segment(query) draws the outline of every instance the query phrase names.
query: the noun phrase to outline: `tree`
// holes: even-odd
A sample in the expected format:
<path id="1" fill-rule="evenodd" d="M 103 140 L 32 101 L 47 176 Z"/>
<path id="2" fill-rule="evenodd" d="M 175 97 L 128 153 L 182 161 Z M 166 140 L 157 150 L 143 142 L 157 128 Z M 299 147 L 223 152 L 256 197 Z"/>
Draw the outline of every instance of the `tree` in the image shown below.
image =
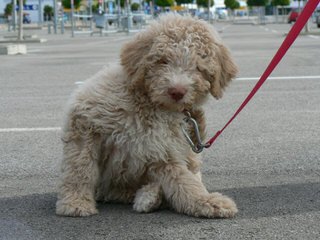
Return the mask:
<path id="1" fill-rule="evenodd" d="M 19 7 L 19 24 L 18 39 L 19 41 L 23 41 L 23 7 Z M 24 4 L 23 0 L 19 0 L 19 6 L 23 5 Z"/>
<path id="2" fill-rule="evenodd" d="M 136 3 L 132 3 L 131 6 L 131 11 L 138 11 L 140 7 L 140 4 Z"/>
<path id="3" fill-rule="evenodd" d="M 235 16 L 234 11 L 234 10 L 239 8 L 240 7 L 240 3 L 236 0 L 224 0 L 224 3 L 227 8 L 231 10 L 233 17 Z"/>
<path id="4" fill-rule="evenodd" d="M 240 7 L 240 3 L 238 1 L 234 0 L 225 0 L 224 2 L 225 6 L 233 11 L 233 10 L 238 8 Z"/>
<path id="5" fill-rule="evenodd" d="M 64 8 L 70 9 L 71 7 L 71 0 L 62 0 L 62 4 Z M 74 0 L 74 8 L 79 8 L 81 3 L 81 0 Z"/>
<path id="6" fill-rule="evenodd" d="M 253 6 L 255 7 L 259 7 L 259 13 L 258 11 L 260 22 L 261 24 L 265 23 L 265 7 L 268 2 L 268 0 L 248 0 L 247 3 L 248 6 L 253 7 Z"/>
<path id="7" fill-rule="evenodd" d="M 155 4 L 158 6 L 162 7 L 166 7 L 173 6 L 174 4 L 174 0 L 155 0 Z"/>
<path id="8" fill-rule="evenodd" d="M 277 6 L 282 6 L 282 15 L 284 15 L 284 6 L 286 6 L 290 5 L 290 0 L 272 0 L 271 3 L 272 5 L 276 7 Z M 278 13 L 279 12 L 275 13 L 278 14 Z"/>
<path id="9" fill-rule="evenodd" d="M 6 16 L 10 16 L 12 14 L 13 6 L 13 0 L 10 2 L 12 3 L 8 3 L 5 8 L 4 11 L 4 12 Z M 23 3 L 24 6 L 26 4 L 26 0 L 24 0 Z M 19 6 L 19 0 L 17 3 L 17 6 Z"/>
<path id="10" fill-rule="evenodd" d="M 272 0 L 271 3 L 273 6 L 286 6 L 290 5 L 290 0 Z"/>
<path id="11" fill-rule="evenodd" d="M 99 4 L 98 3 L 94 3 L 94 1 L 91 6 L 93 14 L 94 13 L 98 13 L 99 8 Z"/>
<path id="12" fill-rule="evenodd" d="M 205 8 L 208 8 L 208 1 L 210 1 L 210 7 L 214 5 L 214 0 L 196 0 L 197 5 Z"/>
<path id="13" fill-rule="evenodd" d="M 176 0 L 177 5 L 186 4 L 194 3 L 193 2 L 193 0 Z"/>
<path id="14" fill-rule="evenodd" d="M 275 11 L 276 15 L 276 21 L 278 21 L 278 13 L 279 13 L 277 8 L 275 7 L 279 6 L 282 6 L 281 13 L 283 16 L 283 21 L 286 21 L 286 18 L 284 14 L 285 12 L 284 6 L 290 5 L 290 0 L 272 0 L 271 3 L 275 8 L 274 9 L 276 12 Z"/>
<path id="15" fill-rule="evenodd" d="M 5 16 L 11 16 L 12 12 L 13 5 L 10 3 L 8 3 L 5 8 L 4 10 Z"/>
<path id="16" fill-rule="evenodd" d="M 44 8 L 44 18 L 50 21 L 54 14 L 53 7 L 49 6 L 50 5 L 45 5 Z"/>
<path id="17" fill-rule="evenodd" d="M 266 6 L 267 2 L 269 1 L 267 0 L 248 0 L 247 3 L 248 6 Z"/>

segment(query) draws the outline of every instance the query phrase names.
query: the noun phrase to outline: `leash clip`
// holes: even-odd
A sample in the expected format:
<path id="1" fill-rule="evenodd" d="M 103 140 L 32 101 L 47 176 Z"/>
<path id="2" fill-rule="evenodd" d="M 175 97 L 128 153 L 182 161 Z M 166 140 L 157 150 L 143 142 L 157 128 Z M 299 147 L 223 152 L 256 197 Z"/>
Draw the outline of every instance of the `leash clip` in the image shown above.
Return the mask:
<path id="1" fill-rule="evenodd" d="M 206 148 L 210 146 L 209 144 L 203 144 L 201 140 L 199 128 L 197 123 L 195 119 L 192 118 L 190 113 L 186 111 L 186 113 L 185 111 L 186 116 L 183 120 L 187 123 L 191 125 L 192 125 L 193 129 L 195 133 L 196 141 L 198 142 L 194 143 L 192 140 L 190 136 L 184 127 L 182 123 L 180 124 L 183 133 L 186 138 L 187 142 L 188 142 L 192 149 L 195 153 L 200 153 L 202 152 L 204 148 Z"/>

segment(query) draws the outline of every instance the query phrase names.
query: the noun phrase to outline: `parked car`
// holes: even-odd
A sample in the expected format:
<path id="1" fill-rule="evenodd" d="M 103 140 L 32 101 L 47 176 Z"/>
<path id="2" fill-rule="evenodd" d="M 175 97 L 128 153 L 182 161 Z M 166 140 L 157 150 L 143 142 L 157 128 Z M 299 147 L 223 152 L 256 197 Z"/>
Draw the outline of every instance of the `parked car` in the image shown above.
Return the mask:
<path id="1" fill-rule="evenodd" d="M 217 8 L 216 10 L 216 14 L 218 19 L 226 19 L 228 17 L 228 13 L 226 9 L 224 8 Z"/>
<path id="2" fill-rule="evenodd" d="M 144 24 L 146 23 L 145 16 L 144 12 L 140 12 L 136 11 L 137 12 L 133 12 L 133 14 L 132 19 L 134 24 Z"/>
<path id="3" fill-rule="evenodd" d="M 296 22 L 297 19 L 299 15 L 299 9 L 295 8 L 294 8 L 289 12 L 288 19 L 288 23 Z"/>
<path id="4" fill-rule="evenodd" d="M 206 20 L 204 21 L 212 20 L 213 19 L 213 15 L 212 12 L 209 12 L 209 15 L 208 12 L 208 11 L 204 12 L 199 13 L 198 18 L 201 19 Z"/>

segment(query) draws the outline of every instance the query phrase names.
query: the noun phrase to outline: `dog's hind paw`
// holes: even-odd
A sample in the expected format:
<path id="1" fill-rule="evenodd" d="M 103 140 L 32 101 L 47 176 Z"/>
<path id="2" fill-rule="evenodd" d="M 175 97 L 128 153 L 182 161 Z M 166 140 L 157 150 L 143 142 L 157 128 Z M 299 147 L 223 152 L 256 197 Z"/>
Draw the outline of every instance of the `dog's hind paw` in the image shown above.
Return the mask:
<path id="1" fill-rule="evenodd" d="M 161 191 L 159 186 L 157 185 L 150 184 L 145 186 L 137 191 L 134 201 L 133 209 L 138 212 L 145 213 L 151 212 L 157 209 L 161 204 L 162 200 L 162 196 Z"/>
<path id="2" fill-rule="evenodd" d="M 77 203 L 72 203 L 74 202 L 68 203 L 63 203 L 59 201 L 58 201 L 56 205 L 56 214 L 58 215 L 74 217 L 84 217 L 92 215 L 99 213 L 98 212 L 94 204 L 90 203 L 86 201 L 77 201 Z"/>

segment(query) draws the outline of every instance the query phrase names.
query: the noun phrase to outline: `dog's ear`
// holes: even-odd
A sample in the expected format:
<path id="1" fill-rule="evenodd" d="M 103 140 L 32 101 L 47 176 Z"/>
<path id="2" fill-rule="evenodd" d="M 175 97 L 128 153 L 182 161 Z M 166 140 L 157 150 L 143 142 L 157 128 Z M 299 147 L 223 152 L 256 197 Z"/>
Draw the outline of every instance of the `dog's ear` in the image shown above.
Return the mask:
<path id="1" fill-rule="evenodd" d="M 211 77 L 210 81 L 211 85 L 210 91 L 213 96 L 217 99 L 221 98 L 223 94 L 223 91 L 230 81 L 234 78 L 235 78 L 238 71 L 238 69 L 229 51 L 226 47 L 221 44 L 218 44 L 217 53 L 216 51 L 215 59 L 215 63 L 211 63 L 214 64 L 218 64 L 215 67 L 214 73 Z"/>
<path id="2" fill-rule="evenodd" d="M 131 79 L 132 83 L 132 86 L 140 86 L 143 82 L 145 70 L 147 65 L 146 57 L 152 45 L 153 36 L 150 31 L 146 31 L 139 34 L 132 40 L 126 44 L 122 48 L 120 57 L 121 59 L 121 63 L 128 75 Z"/>

